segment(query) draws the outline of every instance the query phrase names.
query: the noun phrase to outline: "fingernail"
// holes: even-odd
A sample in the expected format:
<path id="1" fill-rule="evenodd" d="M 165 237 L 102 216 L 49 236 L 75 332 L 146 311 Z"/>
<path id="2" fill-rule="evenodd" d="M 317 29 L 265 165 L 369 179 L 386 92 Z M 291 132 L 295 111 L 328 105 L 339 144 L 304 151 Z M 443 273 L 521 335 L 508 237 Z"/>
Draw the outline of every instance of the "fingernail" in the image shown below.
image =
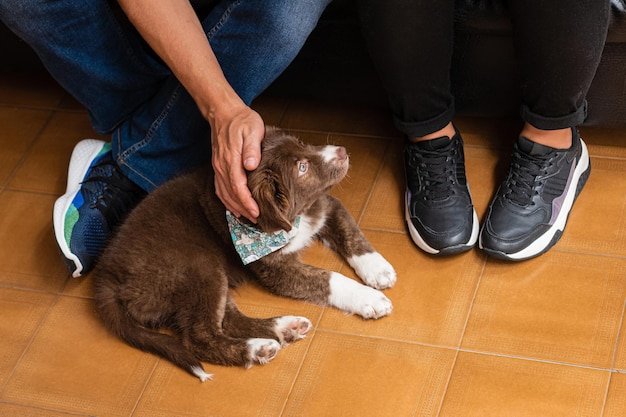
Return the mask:
<path id="1" fill-rule="evenodd" d="M 252 169 L 256 167 L 256 159 L 254 158 L 249 158 L 244 161 L 244 167 L 247 169 Z"/>

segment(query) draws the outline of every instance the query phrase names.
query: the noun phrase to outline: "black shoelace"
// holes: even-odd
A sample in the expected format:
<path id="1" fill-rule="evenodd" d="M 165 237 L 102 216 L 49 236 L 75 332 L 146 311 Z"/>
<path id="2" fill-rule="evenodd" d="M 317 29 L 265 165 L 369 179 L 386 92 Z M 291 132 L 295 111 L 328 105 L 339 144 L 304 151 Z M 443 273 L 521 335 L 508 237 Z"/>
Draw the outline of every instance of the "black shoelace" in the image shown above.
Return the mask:
<path id="1" fill-rule="evenodd" d="M 103 216 L 111 229 L 118 225 L 146 194 L 143 190 L 123 175 L 117 165 L 112 161 L 104 158 L 92 167 L 92 172 L 96 173 L 83 180 L 83 186 L 91 187 L 97 194 L 96 200 L 89 207 L 96 208 Z M 109 176 L 101 175 L 97 175 L 98 172 L 110 172 Z M 98 188 L 101 192 L 97 193 Z"/>
<path id="2" fill-rule="evenodd" d="M 422 149 L 409 148 L 410 159 L 413 166 L 417 168 L 417 173 L 420 177 L 420 181 L 426 186 L 426 198 L 430 200 L 442 200 L 448 198 L 453 192 L 452 188 L 455 168 L 454 155 L 454 150 L 441 152 L 440 150 L 433 151 Z"/>
<path id="3" fill-rule="evenodd" d="M 531 155 L 516 149 L 513 153 L 509 175 L 505 183 L 506 190 L 503 195 L 506 199 L 515 204 L 522 207 L 533 205 L 532 198 L 538 193 L 536 189 L 537 181 L 537 177 L 547 174 L 546 168 L 549 166 L 549 161 L 552 157 L 552 153 L 541 155 Z"/>

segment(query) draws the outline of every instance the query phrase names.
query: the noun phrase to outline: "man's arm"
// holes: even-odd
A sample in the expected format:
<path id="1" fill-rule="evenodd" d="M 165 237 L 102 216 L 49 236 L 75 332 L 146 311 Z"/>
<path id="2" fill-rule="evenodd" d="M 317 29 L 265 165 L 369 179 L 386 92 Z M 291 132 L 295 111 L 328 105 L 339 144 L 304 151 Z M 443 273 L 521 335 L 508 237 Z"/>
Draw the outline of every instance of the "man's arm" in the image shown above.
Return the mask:
<path id="1" fill-rule="evenodd" d="M 244 168 L 250 170 L 257 168 L 260 157 L 260 143 L 264 135 L 264 123 L 260 116 L 246 105 L 239 97 L 227 81 L 206 37 L 202 26 L 188 0 L 119 0 L 119 4 L 142 36 L 168 66 L 194 99 L 203 115 L 211 125 L 212 159 L 216 175 L 216 193 L 229 210 L 237 216 L 242 215 L 254 222 L 258 216 L 258 207 L 248 190 Z"/>

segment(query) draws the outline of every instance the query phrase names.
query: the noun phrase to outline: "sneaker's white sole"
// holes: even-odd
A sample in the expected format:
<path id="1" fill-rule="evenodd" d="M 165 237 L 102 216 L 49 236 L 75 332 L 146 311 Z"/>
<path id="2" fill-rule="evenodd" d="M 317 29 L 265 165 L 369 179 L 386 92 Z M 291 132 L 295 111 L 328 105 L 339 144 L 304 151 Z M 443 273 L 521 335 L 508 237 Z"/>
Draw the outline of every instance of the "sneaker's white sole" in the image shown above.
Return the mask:
<path id="1" fill-rule="evenodd" d="M 405 195 L 405 202 L 404 206 L 405 210 L 405 220 L 411 237 L 413 241 L 419 248 L 428 253 L 436 255 L 441 253 L 441 250 L 433 248 L 425 242 L 415 227 L 413 226 L 408 208 L 408 191 Z M 466 243 L 458 245 L 452 248 L 447 248 L 450 254 L 464 251 L 475 245 L 478 239 L 480 227 L 476 211 L 473 209 L 473 217 L 472 232 L 469 239 Z M 459 249 L 456 251 L 453 249 Z"/>
<path id="2" fill-rule="evenodd" d="M 87 173 L 90 167 L 92 162 L 98 155 L 106 143 L 102 141 L 93 139 L 86 139 L 79 142 L 75 147 L 72 153 L 68 170 L 68 175 L 66 192 L 55 201 L 53 212 L 53 226 L 56 240 L 59 248 L 65 258 L 74 264 L 75 268 L 72 273 L 73 278 L 82 276 L 83 266 L 78 257 L 72 253 L 65 238 L 65 222 L 66 214 L 72 202 L 77 194 L 80 190 L 81 184 Z"/>
<path id="3" fill-rule="evenodd" d="M 570 212 L 576 198 L 577 188 L 581 177 L 589 167 L 590 159 L 586 145 L 581 137 L 580 141 L 582 148 L 581 157 L 579 162 L 574 171 L 574 174 L 566 192 L 566 196 L 563 202 L 563 205 L 553 225 L 541 236 L 530 245 L 522 250 L 515 253 L 500 253 L 502 257 L 517 261 L 533 258 L 543 253 L 553 245 L 556 234 L 563 232 Z M 482 243 L 482 239 L 479 240 L 479 249 L 484 249 Z"/>

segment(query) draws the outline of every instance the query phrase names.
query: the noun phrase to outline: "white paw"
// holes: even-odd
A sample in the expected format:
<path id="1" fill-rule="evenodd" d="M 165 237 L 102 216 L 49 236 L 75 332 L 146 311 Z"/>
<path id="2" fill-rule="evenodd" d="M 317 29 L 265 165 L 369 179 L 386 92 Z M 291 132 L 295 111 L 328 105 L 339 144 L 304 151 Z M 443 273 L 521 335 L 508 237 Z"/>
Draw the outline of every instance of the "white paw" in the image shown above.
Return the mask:
<path id="1" fill-rule="evenodd" d="M 392 265 L 378 252 L 373 252 L 362 255 L 352 257 L 348 259 L 348 262 L 362 280 L 368 285 L 374 288 L 381 289 L 391 288 L 396 283 L 396 273 Z"/>
<path id="2" fill-rule="evenodd" d="M 376 319 L 387 315 L 391 313 L 393 309 L 391 301 L 381 292 L 377 290 L 363 285 L 339 273 L 331 272 L 330 285 L 331 293 L 329 297 L 329 303 L 334 306 L 348 313 L 357 314 L 366 319 Z"/>
<path id="3" fill-rule="evenodd" d="M 368 287 L 364 287 L 368 293 L 363 295 L 363 298 L 361 302 L 357 307 L 356 313 L 366 319 L 377 319 L 388 315 L 392 312 L 393 308 L 391 301 L 382 293 L 379 291 Z"/>
<path id="4" fill-rule="evenodd" d="M 304 338 L 312 328 L 312 323 L 306 317 L 290 316 L 283 316 L 275 319 L 275 325 L 274 329 L 281 341 L 281 345 L 285 345 Z"/>
<path id="5" fill-rule="evenodd" d="M 280 343 L 272 339 L 252 338 L 247 341 L 249 354 L 250 366 L 254 363 L 257 363 L 263 365 L 268 363 L 273 360 L 281 348 Z"/>

